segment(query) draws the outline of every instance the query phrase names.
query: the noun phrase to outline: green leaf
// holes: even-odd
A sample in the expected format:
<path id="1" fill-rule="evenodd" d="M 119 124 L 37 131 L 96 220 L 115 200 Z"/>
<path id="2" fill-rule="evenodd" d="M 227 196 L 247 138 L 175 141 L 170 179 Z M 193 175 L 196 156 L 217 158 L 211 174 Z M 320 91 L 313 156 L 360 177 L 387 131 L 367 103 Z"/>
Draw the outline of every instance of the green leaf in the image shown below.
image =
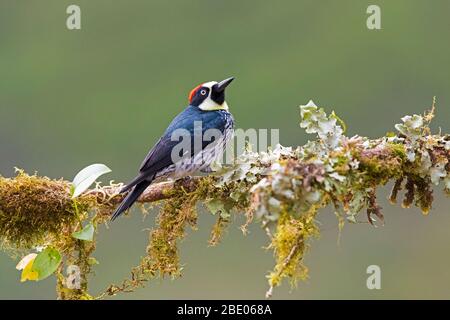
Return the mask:
<path id="1" fill-rule="evenodd" d="M 36 272 L 38 276 L 37 277 L 37 281 L 42 280 L 46 278 L 55 272 L 61 262 L 61 256 L 58 250 L 52 247 L 48 247 L 38 254 L 34 260 L 32 267 L 31 272 Z"/>
<path id="2" fill-rule="evenodd" d="M 205 203 L 208 209 L 213 215 L 220 214 L 220 216 L 224 219 L 228 219 L 230 216 L 230 210 L 232 209 L 233 205 L 233 201 L 230 201 L 224 202 L 220 200 L 213 199 Z"/>
<path id="3" fill-rule="evenodd" d="M 391 138 L 392 137 L 396 137 L 397 136 L 396 133 L 395 133 L 391 131 L 390 131 L 386 133 L 386 137 Z"/>
<path id="4" fill-rule="evenodd" d="M 109 168 L 103 164 L 93 164 L 83 169 L 77 174 L 73 180 L 73 187 L 72 198 L 76 198 L 90 187 L 92 183 L 94 183 L 96 179 L 105 174 L 111 172 Z"/>
<path id="5" fill-rule="evenodd" d="M 73 237 L 77 239 L 87 241 L 91 241 L 93 240 L 94 232 L 95 229 L 93 224 L 91 223 L 89 223 L 82 229 L 78 231 L 72 233 L 72 237 Z"/>
<path id="6" fill-rule="evenodd" d="M 213 199 L 205 203 L 209 211 L 214 215 L 218 213 L 224 209 L 224 205 L 222 201 L 214 199 Z"/>
<path id="7" fill-rule="evenodd" d="M 97 259 L 93 257 L 89 257 L 88 262 L 89 265 L 98 265 L 99 263 Z"/>

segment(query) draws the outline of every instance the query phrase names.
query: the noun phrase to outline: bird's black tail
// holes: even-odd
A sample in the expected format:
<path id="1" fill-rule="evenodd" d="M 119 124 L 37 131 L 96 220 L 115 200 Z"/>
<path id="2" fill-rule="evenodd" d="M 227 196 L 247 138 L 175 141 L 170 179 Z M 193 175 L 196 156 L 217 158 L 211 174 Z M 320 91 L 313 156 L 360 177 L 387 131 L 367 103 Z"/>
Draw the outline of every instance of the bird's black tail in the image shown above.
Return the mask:
<path id="1" fill-rule="evenodd" d="M 125 211 L 129 209 L 138 198 L 145 190 L 151 183 L 151 181 L 145 180 L 141 182 L 140 182 L 134 186 L 132 190 L 127 195 L 118 207 L 113 214 L 111 218 L 112 222 L 114 220 Z"/>

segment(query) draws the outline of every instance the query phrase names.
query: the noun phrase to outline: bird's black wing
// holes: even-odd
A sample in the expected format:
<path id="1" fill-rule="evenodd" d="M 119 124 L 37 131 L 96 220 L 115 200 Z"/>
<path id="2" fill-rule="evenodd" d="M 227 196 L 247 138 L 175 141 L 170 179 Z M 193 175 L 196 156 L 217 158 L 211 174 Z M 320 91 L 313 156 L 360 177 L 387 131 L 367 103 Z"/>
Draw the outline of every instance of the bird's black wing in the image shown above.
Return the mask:
<path id="1" fill-rule="evenodd" d="M 143 173 L 150 171 L 158 171 L 164 168 L 173 164 L 171 153 L 172 149 L 179 141 L 172 141 L 171 137 L 167 135 L 162 136 L 155 145 L 149 152 L 143 161 L 139 169 L 140 172 Z"/>
<path id="2" fill-rule="evenodd" d="M 198 138 L 202 140 L 202 150 L 209 144 L 215 142 L 214 140 L 210 141 L 205 141 L 200 137 L 194 136 L 197 134 L 204 134 L 208 128 L 215 128 L 223 132 L 225 125 L 225 118 L 219 113 L 214 111 L 204 112 L 200 112 L 192 107 L 189 107 L 175 118 L 169 126 L 164 134 L 146 156 L 140 167 L 138 176 L 122 189 L 123 192 L 128 190 L 135 185 L 145 180 L 152 179 L 156 173 L 174 163 L 172 159 L 172 151 L 175 146 L 181 142 L 181 136 L 177 141 L 172 135 L 176 129 L 182 129 L 189 133 L 191 141 L 190 155 L 191 157 L 200 150 L 195 150 L 194 145 L 194 140 Z M 202 121 L 202 132 L 196 132 L 194 125 L 196 121 Z"/>
<path id="3" fill-rule="evenodd" d="M 138 176 L 137 176 L 124 187 L 122 188 L 121 192 L 124 192 L 130 189 L 137 184 L 145 180 L 152 180 L 157 172 L 173 164 L 171 155 L 171 151 L 174 146 L 179 142 L 177 141 L 172 141 L 170 136 L 165 135 L 159 139 L 159 141 L 155 145 L 149 152 L 142 163 L 140 167 Z"/>

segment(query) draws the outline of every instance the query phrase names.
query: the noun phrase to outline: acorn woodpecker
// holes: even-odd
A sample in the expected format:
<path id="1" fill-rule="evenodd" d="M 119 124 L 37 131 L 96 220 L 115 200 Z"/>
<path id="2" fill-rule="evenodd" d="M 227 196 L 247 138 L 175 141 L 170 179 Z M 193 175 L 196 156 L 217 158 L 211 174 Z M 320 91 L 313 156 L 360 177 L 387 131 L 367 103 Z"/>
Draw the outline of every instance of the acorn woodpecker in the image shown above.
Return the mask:
<path id="1" fill-rule="evenodd" d="M 140 166 L 139 173 L 133 180 L 122 188 L 120 193 L 129 192 L 113 214 L 111 220 L 115 219 L 125 211 L 129 209 L 138 198 L 152 182 L 166 178 L 177 179 L 199 171 L 209 172 L 211 163 L 222 155 L 226 145 L 233 135 L 234 119 L 228 110 L 228 106 L 225 100 L 225 88 L 235 79 L 231 77 L 219 82 L 211 81 L 199 85 L 192 90 L 189 95 L 189 105 L 179 114 L 174 118 L 160 139 L 149 152 Z"/>

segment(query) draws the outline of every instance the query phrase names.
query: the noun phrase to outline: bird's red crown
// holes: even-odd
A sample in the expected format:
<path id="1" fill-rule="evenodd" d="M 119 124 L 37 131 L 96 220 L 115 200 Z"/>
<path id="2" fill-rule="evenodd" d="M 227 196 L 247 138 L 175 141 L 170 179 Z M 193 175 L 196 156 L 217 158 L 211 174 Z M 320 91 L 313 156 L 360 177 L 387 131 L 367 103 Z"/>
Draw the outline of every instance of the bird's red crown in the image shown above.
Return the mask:
<path id="1" fill-rule="evenodd" d="M 196 93 L 202 86 L 202 84 L 199 85 L 195 87 L 195 88 L 191 90 L 188 97 L 190 103 L 192 100 L 192 99 Z"/>

